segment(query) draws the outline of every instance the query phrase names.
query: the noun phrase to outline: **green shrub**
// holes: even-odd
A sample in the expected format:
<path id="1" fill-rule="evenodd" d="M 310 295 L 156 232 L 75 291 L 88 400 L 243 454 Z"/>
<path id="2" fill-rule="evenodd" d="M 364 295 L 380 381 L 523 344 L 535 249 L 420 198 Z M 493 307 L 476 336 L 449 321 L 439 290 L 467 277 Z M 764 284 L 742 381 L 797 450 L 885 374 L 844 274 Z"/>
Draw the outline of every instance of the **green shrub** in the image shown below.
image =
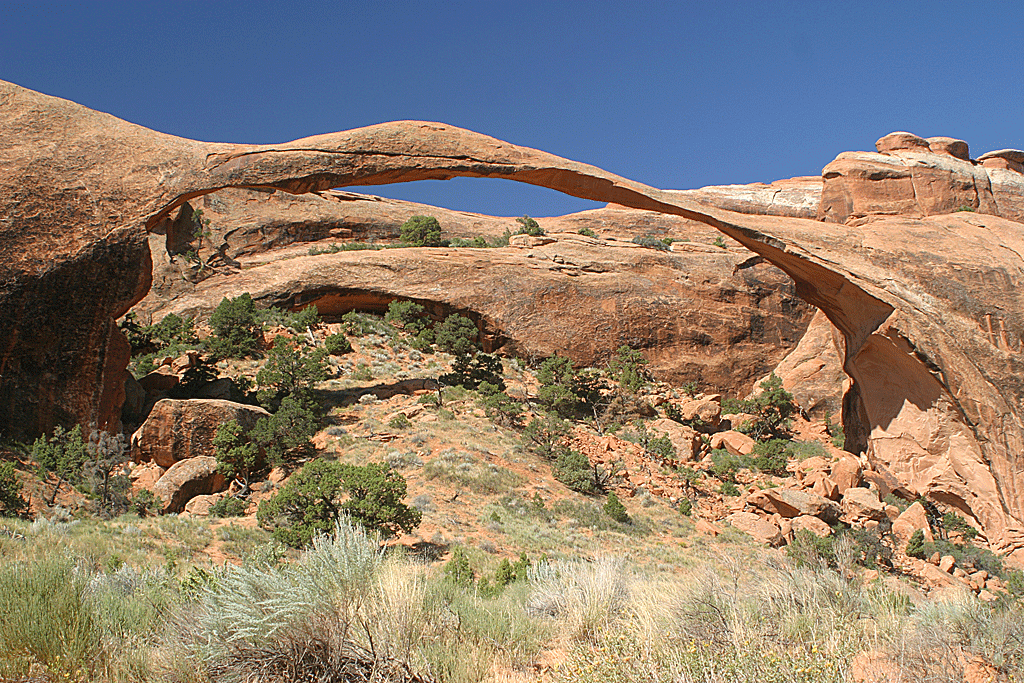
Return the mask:
<path id="1" fill-rule="evenodd" d="M 436 218 L 427 216 L 418 215 L 412 217 L 401 226 L 401 241 L 411 246 L 418 247 L 426 246 L 431 247 L 442 246 L 441 233 L 441 228 Z"/>
<path id="2" fill-rule="evenodd" d="M 14 462 L 0 462 L 0 517 L 16 517 L 24 514 L 28 511 L 29 503 L 21 497 L 22 487 L 15 474 Z"/>
<path id="3" fill-rule="evenodd" d="M 162 502 L 149 489 L 143 489 L 130 499 L 129 504 L 129 510 L 140 517 L 145 517 L 158 514 L 162 507 Z"/>
<path id="4" fill-rule="evenodd" d="M 754 416 L 752 421 L 748 423 L 741 429 L 757 438 L 786 436 L 791 425 L 789 418 L 796 410 L 796 406 L 790 393 L 783 388 L 781 379 L 773 373 L 760 384 L 762 391 L 750 400 L 745 402 L 743 411 Z"/>
<path id="5" fill-rule="evenodd" d="M 464 586 L 472 586 L 475 580 L 475 574 L 471 566 L 468 558 L 462 546 L 456 546 L 452 552 L 452 556 L 444 566 L 444 570 L 447 580 L 457 585 Z"/>
<path id="6" fill-rule="evenodd" d="M 719 248 L 723 249 L 727 249 L 727 245 L 722 236 L 717 236 L 713 243 L 713 245 Z"/>
<path id="7" fill-rule="evenodd" d="M 225 496 L 212 505 L 209 510 L 210 516 L 220 518 L 238 517 L 244 515 L 248 507 L 248 503 L 241 499 L 230 496 Z"/>
<path id="8" fill-rule="evenodd" d="M 633 238 L 632 242 L 641 246 L 662 251 L 669 251 L 670 247 L 660 239 L 651 235 L 639 236 Z"/>
<path id="9" fill-rule="evenodd" d="M 747 406 L 745 402 L 739 399 L 732 397 L 724 397 L 721 401 L 721 410 L 722 414 L 740 414 L 745 412 Z"/>
<path id="10" fill-rule="evenodd" d="M 490 418 L 498 424 L 507 427 L 517 427 L 521 424 L 523 409 L 521 402 L 507 395 L 499 386 L 483 380 L 478 387 L 478 391 L 481 397 L 480 403 Z"/>
<path id="11" fill-rule="evenodd" d="M 400 430 L 408 429 L 412 424 L 408 417 L 404 413 L 399 413 L 391 418 L 388 423 L 390 428 Z"/>
<path id="12" fill-rule="evenodd" d="M 268 408 L 281 399 L 287 396 L 296 396 L 308 400 L 313 385 L 327 378 L 328 366 L 326 361 L 327 349 L 317 349 L 308 353 L 297 347 L 284 337 L 277 337 L 273 346 L 268 352 L 266 363 L 256 376 L 256 382 L 261 388 L 257 395 L 261 403 Z"/>
<path id="13" fill-rule="evenodd" d="M 277 465 L 287 460 L 308 456 L 313 450 L 312 437 L 319 429 L 320 421 L 316 411 L 300 397 L 289 395 L 282 400 L 276 412 L 267 417 L 261 417 L 247 435 L 249 440 L 263 451 L 269 464 Z"/>
<path id="14" fill-rule="evenodd" d="M 960 533 L 965 540 L 972 540 L 978 535 L 979 531 L 954 512 L 948 512 L 943 515 L 941 522 L 942 528 L 947 532 Z"/>
<path id="15" fill-rule="evenodd" d="M 215 335 L 206 341 L 211 352 L 220 357 L 238 358 L 254 355 L 262 338 L 262 320 L 249 293 L 244 293 L 233 299 L 224 298 L 212 314 L 209 323 Z"/>
<path id="16" fill-rule="evenodd" d="M 545 231 L 540 227 L 536 220 L 535 220 L 525 215 L 515 220 L 520 224 L 520 227 L 515 234 L 524 234 L 536 237 L 545 235 Z"/>
<path id="17" fill-rule="evenodd" d="M 681 498 L 677 505 L 677 509 L 679 513 L 685 516 L 690 516 L 692 512 L 693 505 L 691 500 L 688 498 Z"/>
<path id="18" fill-rule="evenodd" d="M 217 463 L 217 468 L 227 479 L 238 479 L 243 485 L 243 489 L 248 489 L 253 474 L 262 467 L 263 462 L 258 445 L 249 441 L 242 428 L 237 421 L 231 420 L 219 425 L 217 432 L 212 442 L 215 449 L 215 456 Z"/>
<path id="19" fill-rule="evenodd" d="M 603 507 L 603 511 L 614 520 L 620 523 L 629 523 L 630 518 L 624 506 L 614 492 L 610 492 Z"/>
<path id="20" fill-rule="evenodd" d="M 397 323 L 410 333 L 417 334 L 431 325 L 431 321 L 424 307 L 412 301 L 404 300 L 394 300 L 389 305 L 383 320 L 393 325 Z"/>
<path id="21" fill-rule="evenodd" d="M 572 490 L 580 493 L 589 494 L 596 493 L 599 489 L 599 484 L 594 467 L 590 462 L 587 456 L 573 449 L 560 448 L 555 457 L 554 475 L 556 479 Z"/>
<path id="22" fill-rule="evenodd" d="M 836 563 L 836 556 L 834 540 L 831 536 L 820 537 L 809 530 L 802 529 L 795 532 L 793 541 L 786 546 L 786 555 L 798 566 L 804 566 L 814 568 L 824 566 L 835 568 Z"/>
<path id="23" fill-rule="evenodd" d="M 906 556 L 924 559 L 924 553 L 925 537 L 922 529 L 917 529 L 912 534 L 907 544 L 906 551 Z"/>
<path id="24" fill-rule="evenodd" d="M 432 345 L 434 341 L 434 334 L 433 329 L 428 328 L 421 331 L 416 336 L 410 343 L 410 347 L 423 353 L 432 353 L 433 351 Z"/>
<path id="25" fill-rule="evenodd" d="M 730 481 L 724 481 L 720 487 L 719 492 L 723 495 L 731 497 L 735 497 L 740 495 L 740 491 L 734 482 Z"/>
<path id="26" fill-rule="evenodd" d="M 543 413 L 530 421 L 525 427 L 521 436 L 521 440 L 524 446 L 541 457 L 552 461 L 563 447 L 562 443 L 569 434 L 571 428 L 570 424 L 555 413 Z"/>
<path id="27" fill-rule="evenodd" d="M 633 349 L 623 344 L 616 350 L 616 355 L 609 363 L 609 375 L 618 383 L 619 388 L 633 395 L 645 386 L 649 378 L 645 366 L 647 362 L 639 350 Z"/>
<path id="28" fill-rule="evenodd" d="M 600 400 L 601 380 L 595 372 L 587 370 L 578 371 L 574 369 L 571 361 L 568 357 L 556 355 L 543 360 L 536 376 L 541 385 L 538 391 L 538 402 L 565 418 L 588 414 Z"/>
<path id="29" fill-rule="evenodd" d="M 277 540 L 294 547 L 306 546 L 317 534 L 328 534 L 342 514 L 347 515 L 368 530 L 389 537 L 401 531 L 408 533 L 420 523 L 420 511 L 406 505 L 400 500 L 406 496 L 406 481 L 401 475 L 386 465 L 376 463 L 360 466 L 318 459 L 307 462 L 274 497 L 260 504 L 256 518 L 262 527 L 270 529 Z"/>
<path id="30" fill-rule="evenodd" d="M 458 314 L 451 314 L 434 330 L 434 341 L 440 350 L 456 356 L 469 356 L 477 351 L 479 333 L 477 327 L 470 319 Z"/>
<path id="31" fill-rule="evenodd" d="M 83 466 L 89 459 L 89 453 L 79 424 L 68 431 L 58 424 L 50 438 L 43 434 L 34 442 L 31 453 L 32 460 L 37 463 L 45 474 L 53 472 L 58 478 L 50 497 L 48 504 L 52 506 L 63 483 L 67 482 L 73 486 L 81 483 Z"/>
<path id="32" fill-rule="evenodd" d="M 661 436 L 646 439 L 643 445 L 647 454 L 652 458 L 664 460 L 674 460 L 676 456 L 676 450 L 670 439 L 666 434 Z"/>
<path id="33" fill-rule="evenodd" d="M 788 459 L 793 457 L 792 442 L 782 439 L 771 439 L 766 441 L 759 441 L 755 443 L 752 453 L 752 463 L 759 471 L 784 477 L 787 473 Z"/>
<path id="34" fill-rule="evenodd" d="M 725 449 L 722 448 L 711 450 L 712 463 L 711 473 L 717 478 L 725 482 L 735 482 L 735 475 L 741 469 L 749 469 L 752 463 L 749 457 L 745 456 L 734 455 Z"/>
<path id="35" fill-rule="evenodd" d="M 506 388 L 502 375 L 503 369 L 501 361 L 497 356 L 480 352 L 472 356 L 466 355 L 457 355 L 452 364 L 452 372 L 440 376 L 437 380 L 444 386 L 461 386 L 469 390 L 477 389 L 483 382 L 502 391 Z"/>
<path id="36" fill-rule="evenodd" d="M 324 346 L 329 355 L 339 356 L 353 352 L 353 347 L 345 335 L 340 333 L 329 335 L 324 342 Z"/>
<path id="37" fill-rule="evenodd" d="M 589 237 L 593 238 L 597 238 L 595 231 L 588 227 L 583 227 L 578 230 L 578 234 Z"/>

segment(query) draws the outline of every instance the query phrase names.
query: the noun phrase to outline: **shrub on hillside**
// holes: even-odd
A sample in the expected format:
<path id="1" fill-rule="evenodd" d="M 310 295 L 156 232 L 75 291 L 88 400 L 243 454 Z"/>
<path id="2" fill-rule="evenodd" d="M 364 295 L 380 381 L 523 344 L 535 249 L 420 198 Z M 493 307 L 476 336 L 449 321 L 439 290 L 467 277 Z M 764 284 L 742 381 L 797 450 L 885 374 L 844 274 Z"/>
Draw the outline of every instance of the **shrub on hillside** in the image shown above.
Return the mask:
<path id="1" fill-rule="evenodd" d="M 390 537 L 402 531 L 409 532 L 420 524 L 421 512 L 402 503 L 406 493 L 406 480 L 387 465 L 377 463 L 360 466 L 318 459 L 309 462 L 291 478 L 274 497 L 260 504 L 257 515 L 260 526 L 271 530 L 276 539 L 293 547 L 304 547 L 318 534 L 329 533 L 341 516 L 345 514 L 368 530 Z"/>
<path id="2" fill-rule="evenodd" d="M 330 355 L 338 356 L 353 352 L 353 347 L 345 335 L 340 333 L 329 335 L 324 342 L 324 347 Z"/>
<path id="3" fill-rule="evenodd" d="M 792 442 L 782 439 L 774 438 L 766 441 L 759 441 L 755 443 L 752 453 L 752 463 L 754 467 L 763 472 L 780 476 L 785 476 L 787 472 L 788 459 L 794 457 L 793 446 Z"/>
<path id="4" fill-rule="evenodd" d="M 417 215 L 412 217 L 403 224 L 400 229 L 401 241 L 411 246 L 418 247 L 425 246 L 432 247 L 444 245 L 441 239 L 441 228 L 436 218 L 428 216 Z"/>
<path id="5" fill-rule="evenodd" d="M 479 333 L 477 327 L 470 319 L 458 314 L 451 314 L 434 330 L 434 341 L 440 350 L 456 356 L 469 356 L 479 349 L 478 341 Z"/>
<path id="6" fill-rule="evenodd" d="M 503 368 L 500 358 L 491 354 L 477 353 L 473 356 L 463 355 L 458 355 L 452 363 L 452 372 L 443 375 L 438 378 L 441 384 L 447 386 L 461 386 L 469 390 L 477 389 L 483 382 L 502 391 L 506 388 L 502 374 Z"/>
<path id="7" fill-rule="evenodd" d="M 797 410 L 791 394 L 783 388 L 781 379 L 773 372 L 769 377 L 760 384 L 761 392 L 743 404 L 743 411 L 754 416 L 753 420 L 742 429 L 756 438 L 781 437 L 787 435 L 791 425 L 790 417 Z"/>
<path id="8" fill-rule="evenodd" d="M 568 418 L 587 414 L 599 403 L 601 396 L 600 390 L 602 386 L 601 380 L 595 372 L 588 370 L 577 371 L 568 357 L 555 355 L 544 360 L 541 364 L 536 376 L 541 385 L 538 391 L 538 402 L 563 417 Z"/>
<path id="9" fill-rule="evenodd" d="M 539 225 L 536 220 L 525 215 L 515 220 L 520 224 L 520 227 L 515 234 L 525 234 L 531 236 L 537 237 L 545 235 L 545 231 Z"/>
<path id="10" fill-rule="evenodd" d="M 260 418 L 248 434 L 248 440 L 263 450 L 269 464 L 277 465 L 288 460 L 293 460 L 310 455 L 313 451 L 312 436 L 319 430 L 320 420 L 314 408 L 299 396 L 289 395 L 282 400 L 277 410 L 268 417 Z"/>
<path id="11" fill-rule="evenodd" d="M 268 352 L 266 363 L 256 376 L 256 382 L 261 388 L 257 395 L 261 403 L 267 408 L 284 397 L 293 396 L 308 400 L 313 385 L 327 378 L 326 350 L 321 348 L 307 353 L 284 337 L 277 337 L 273 346 Z"/>
<path id="12" fill-rule="evenodd" d="M 603 510 L 607 515 L 617 522 L 625 524 L 630 522 L 630 518 L 624 506 L 614 492 L 610 492 L 604 505 Z"/>
<path id="13" fill-rule="evenodd" d="M 211 352 L 220 357 L 237 358 L 251 356 L 257 351 L 262 335 L 262 320 L 249 293 L 244 293 L 233 299 L 224 298 L 212 314 L 209 323 L 215 335 L 207 340 L 207 346 Z"/>
<path id="14" fill-rule="evenodd" d="M 556 479 L 572 490 L 580 493 L 591 494 L 596 493 L 600 488 L 596 468 L 590 462 L 587 456 L 576 450 L 567 448 L 561 448 L 556 455 L 554 467 L 554 475 Z"/>
<path id="15" fill-rule="evenodd" d="M 633 395 L 644 387 L 649 378 L 645 367 L 646 361 L 639 350 L 633 349 L 626 345 L 622 345 L 616 350 L 616 355 L 609 363 L 609 376 L 618 383 L 619 389 Z"/>
<path id="16" fill-rule="evenodd" d="M 42 435 L 34 442 L 31 453 L 32 460 L 37 463 L 45 474 L 52 473 L 56 475 L 57 481 L 48 501 L 49 505 L 53 506 L 61 486 L 66 482 L 74 486 L 82 481 L 82 466 L 89 460 L 89 454 L 86 444 L 82 437 L 82 429 L 79 424 L 67 432 L 58 424 L 51 436 Z"/>
<path id="17" fill-rule="evenodd" d="M 383 320 L 393 325 L 397 324 L 413 334 L 417 334 L 430 326 L 431 321 L 424 307 L 412 301 L 404 300 L 394 300 L 389 305 Z"/>

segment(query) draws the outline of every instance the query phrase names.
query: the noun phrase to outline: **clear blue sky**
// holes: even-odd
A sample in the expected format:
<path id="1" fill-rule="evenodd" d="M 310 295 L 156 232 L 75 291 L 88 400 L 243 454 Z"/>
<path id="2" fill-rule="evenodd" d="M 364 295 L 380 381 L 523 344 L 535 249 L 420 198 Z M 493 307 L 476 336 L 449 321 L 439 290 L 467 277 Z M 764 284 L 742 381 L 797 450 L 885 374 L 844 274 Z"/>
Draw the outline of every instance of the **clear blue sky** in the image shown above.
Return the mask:
<path id="1" fill-rule="evenodd" d="M 762 181 L 816 173 L 842 150 L 871 149 L 876 138 L 895 130 L 966 139 L 974 156 L 995 148 L 1024 148 L 1024 1 L 984 2 L 637 2 L 457 2 L 340 0 L 336 2 L 134 2 L 0 3 L 0 79 L 84 104 L 156 130 L 201 140 L 268 143 L 399 119 L 438 120 L 591 164 L 663 189 Z M 498 215 L 553 215 L 595 206 L 552 192 L 505 181 L 463 180 L 424 182 L 372 190 L 379 194 Z"/>

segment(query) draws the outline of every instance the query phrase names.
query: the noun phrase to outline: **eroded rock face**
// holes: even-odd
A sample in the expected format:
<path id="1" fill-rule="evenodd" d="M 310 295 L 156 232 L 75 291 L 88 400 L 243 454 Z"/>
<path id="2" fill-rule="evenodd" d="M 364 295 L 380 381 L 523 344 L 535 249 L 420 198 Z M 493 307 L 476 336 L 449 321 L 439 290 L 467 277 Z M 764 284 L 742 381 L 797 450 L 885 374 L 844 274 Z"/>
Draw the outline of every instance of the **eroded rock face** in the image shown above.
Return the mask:
<path id="1" fill-rule="evenodd" d="M 623 343 L 642 350 L 656 378 L 679 383 L 696 380 L 705 386 L 744 393 L 798 341 L 813 311 L 796 297 L 785 274 L 739 250 L 729 251 L 710 246 L 665 253 L 622 241 L 595 240 L 575 234 L 551 232 L 545 244 L 530 248 L 476 249 L 433 248 L 329 253 L 310 256 L 305 244 L 244 260 L 245 268 L 209 278 L 197 286 L 162 299 L 156 290 L 134 309 L 143 320 L 168 314 L 207 315 L 225 298 L 249 292 L 259 304 L 292 307 L 315 304 L 321 315 L 337 317 L 353 309 L 382 311 L 396 298 L 417 300 L 438 320 L 453 312 L 467 314 L 480 324 L 486 351 L 498 349 L 524 357 L 567 356 L 580 365 L 603 365 Z"/>
<path id="2" fill-rule="evenodd" d="M 186 201 L 225 187 L 267 187 L 298 194 L 338 187 L 460 176 L 509 178 L 585 198 L 702 221 L 731 237 L 793 277 L 800 297 L 823 311 L 843 337 L 843 365 L 852 382 L 843 400 L 848 448 L 860 448 L 917 491 L 954 506 L 980 522 L 987 540 L 998 550 L 1024 549 L 1024 366 L 1021 345 L 1024 236 L 1019 221 L 1022 184 L 1013 169 L 974 165 L 951 154 L 902 150 L 860 158 L 842 155 L 825 172 L 819 220 L 735 213 L 618 177 L 596 168 L 441 124 L 402 121 L 266 146 L 199 143 L 156 133 L 68 102 L 0 83 L 0 409 L 0 429 L 22 439 L 62 421 L 115 425 L 123 398 L 127 346 L 111 322 L 143 297 L 148 287 L 147 226 L 154 227 Z M 947 213 L 972 196 L 976 212 Z"/>

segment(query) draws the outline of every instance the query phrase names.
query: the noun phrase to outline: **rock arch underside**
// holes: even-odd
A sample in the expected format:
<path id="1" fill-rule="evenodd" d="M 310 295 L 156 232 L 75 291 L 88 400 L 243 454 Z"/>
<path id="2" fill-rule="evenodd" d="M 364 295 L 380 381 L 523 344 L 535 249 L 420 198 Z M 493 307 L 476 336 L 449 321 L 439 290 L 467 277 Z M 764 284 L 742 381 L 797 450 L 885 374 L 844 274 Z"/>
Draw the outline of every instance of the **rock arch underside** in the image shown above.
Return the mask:
<path id="1" fill-rule="evenodd" d="M 153 282 L 149 234 L 187 201 L 227 188 L 270 189 L 297 194 L 349 187 L 461 176 L 512 179 L 611 204 L 698 221 L 728 235 L 789 275 L 800 298 L 821 310 L 839 333 L 848 387 L 842 405 L 847 438 L 913 490 L 955 506 L 977 520 L 991 546 L 1002 552 L 1024 551 L 1024 365 L 1021 344 L 1024 322 L 1020 283 L 1024 267 L 1022 153 L 1006 150 L 971 160 L 962 141 L 895 134 L 879 140 L 877 153 L 845 153 L 824 169 L 818 206 L 777 212 L 770 201 L 754 213 L 735 212 L 736 192 L 723 199 L 712 191 L 671 191 L 642 185 L 591 166 L 439 123 L 395 122 L 272 145 L 204 143 L 158 133 L 67 101 L 0 82 L 0 433 L 25 439 L 62 423 L 115 425 L 122 401 L 129 347 L 113 322 L 146 296 Z M 771 198 L 787 188 L 762 186 Z"/>

